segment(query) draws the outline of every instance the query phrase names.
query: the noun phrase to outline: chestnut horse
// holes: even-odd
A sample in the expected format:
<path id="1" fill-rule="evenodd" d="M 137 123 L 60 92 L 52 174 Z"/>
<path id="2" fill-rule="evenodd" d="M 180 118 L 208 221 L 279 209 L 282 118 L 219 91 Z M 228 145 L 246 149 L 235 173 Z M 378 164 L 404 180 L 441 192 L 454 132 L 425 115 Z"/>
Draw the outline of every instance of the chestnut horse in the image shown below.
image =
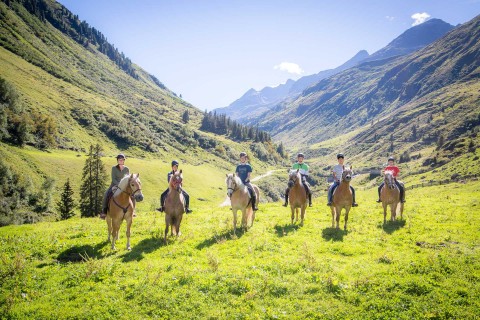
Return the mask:
<path id="1" fill-rule="evenodd" d="M 288 198 L 290 202 L 291 214 L 291 221 L 292 225 L 294 222 L 295 212 L 296 214 L 296 222 L 298 222 L 299 209 L 301 213 L 301 225 L 303 225 L 306 209 L 308 202 L 307 191 L 304 186 L 302 182 L 301 175 L 298 168 L 297 170 L 290 170 L 289 175 L 289 180 L 288 184 L 289 190 L 289 194 Z"/>
<path id="2" fill-rule="evenodd" d="M 134 207 L 133 198 L 139 202 L 143 200 L 143 195 L 141 189 L 141 183 L 139 178 L 139 174 L 133 174 L 131 175 L 126 175 L 120 182 L 112 197 L 110 199 L 106 219 L 108 230 L 108 240 L 109 242 L 112 236 L 111 245 L 112 250 L 115 250 L 115 242 L 118 240 L 119 230 L 124 219 L 127 223 L 127 229 L 126 233 L 127 239 L 127 244 L 126 246 L 127 250 L 131 250 L 130 243 L 130 232 L 134 211 Z"/>
<path id="3" fill-rule="evenodd" d="M 391 221 L 396 221 L 397 210 L 400 214 L 400 218 L 403 219 L 403 212 L 404 204 L 400 200 L 400 191 L 398 187 L 395 182 L 392 171 L 384 171 L 384 185 L 381 190 L 380 195 L 380 199 L 382 202 L 384 213 L 384 225 L 386 222 L 387 206 L 390 206 L 391 216 Z"/>
<path id="4" fill-rule="evenodd" d="M 165 220 L 166 224 L 164 236 L 164 241 L 167 245 L 167 235 L 170 226 L 171 229 L 171 236 L 176 235 L 177 237 L 181 235 L 180 230 L 180 226 L 183 216 L 185 212 L 185 200 L 182 191 L 182 185 L 183 179 L 182 170 L 181 170 L 174 173 L 171 177 L 169 183 L 169 191 L 165 200 Z"/>
<path id="5" fill-rule="evenodd" d="M 248 189 L 242 182 L 240 178 L 234 173 L 232 174 L 227 174 L 226 176 L 227 194 L 231 201 L 231 205 L 233 213 L 233 223 L 234 233 L 236 232 L 237 216 L 237 211 L 240 210 L 242 211 L 242 226 L 246 231 L 248 228 L 248 220 L 252 221 L 251 222 L 250 227 L 252 226 L 255 218 L 255 211 L 253 211 L 251 198 Z M 259 190 L 257 186 L 252 184 L 252 186 L 256 195 L 257 205 L 259 201 Z"/>
<path id="6" fill-rule="evenodd" d="M 339 224 L 341 212 L 342 209 L 345 209 L 345 219 L 344 230 L 348 229 L 347 228 L 348 215 L 353 203 L 353 197 L 352 193 L 350 189 L 350 183 L 353 174 L 351 165 L 350 168 L 343 167 L 343 172 L 341 182 L 335 190 L 333 195 L 333 199 L 331 207 L 332 221 L 332 228 L 336 228 L 339 229 Z M 336 220 L 336 225 L 334 224 Z"/>

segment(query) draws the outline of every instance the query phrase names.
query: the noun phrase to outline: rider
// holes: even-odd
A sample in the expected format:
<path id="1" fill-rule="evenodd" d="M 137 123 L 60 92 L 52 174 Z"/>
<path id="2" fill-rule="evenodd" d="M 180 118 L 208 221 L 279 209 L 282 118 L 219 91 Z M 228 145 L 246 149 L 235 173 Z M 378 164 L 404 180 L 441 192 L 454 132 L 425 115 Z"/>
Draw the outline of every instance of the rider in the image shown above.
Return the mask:
<path id="1" fill-rule="evenodd" d="M 304 161 L 304 154 L 302 153 L 298 153 L 297 158 L 297 162 L 293 164 L 292 169 L 295 170 L 299 169 L 299 171 L 301 175 L 301 181 L 306 189 L 308 195 L 309 203 L 309 207 L 313 206 L 312 205 L 312 194 L 309 183 L 306 180 L 309 174 L 308 169 L 309 171 L 309 167 L 306 163 L 302 162 Z M 282 205 L 286 207 L 288 204 L 288 195 L 290 190 L 289 186 L 285 191 L 285 203 Z"/>
<path id="2" fill-rule="evenodd" d="M 333 199 L 333 193 L 336 188 L 337 188 L 341 181 L 343 173 L 344 161 L 344 156 L 342 153 L 338 153 L 340 154 L 337 154 L 337 158 L 338 164 L 334 166 L 332 170 L 334 181 L 331 185 L 328 191 L 328 201 L 327 205 L 331 207 Z M 352 207 L 357 207 L 358 205 L 355 200 L 355 192 L 354 187 L 350 186 L 352 193 L 353 200 Z"/>
<path id="3" fill-rule="evenodd" d="M 400 198 L 402 203 L 406 203 L 405 197 L 405 193 L 404 186 L 397 181 L 397 178 L 400 172 L 400 169 L 395 164 L 395 160 L 393 157 L 389 157 L 388 160 L 388 165 L 384 168 L 383 172 L 388 171 L 392 171 L 395 183 L 399 189 L 400 191 Z M 381 202 L 380 197 L 381 190 L 384 185 L 383 181 L 378 188 L 378 193 L 379 197 L 377 201 L 375 201 L 379 203 Z"/>
<path id="4" fill-rule="evenodd" d="M 167 176 L 167 183 L 169 183 L 171 178 L 178 170 L 178 165 L 179 165 L 178 161 L 174 160 L 173 160 L 171 164 L 173 170 L 169 172 Z M 192 212 L 192 211 L 189 207 L 189 196 L 187 192 L 182 188 L 182 193 L 185 199 L 185 212 L 188 214 Z M 161 207 L 157 210 L 161 212 L 165 210 L 164 206 L 165 200 L 169 191 L 168 187 L 161 195 L 160 199 L 160 203 Z"/>
<path id="5" fill-rule="evenodd" d="M 116 158 L 117 160 L 117 165 L 113 166 L 111 171 L 111 175 L 112 181 L 109 187 L 105 193 L 103 198 L 102 205 L 102 211 L 100 215 L 100 219 L 105 219 L 107 213 L 108 207 L 108 199 L 113 187 L 118 185 L 123 178 L 130 173 L 129 168 L 125 166 L 125 162 L 126 158 L 124 154 L 118 154 Z"/>
<path id="6" fill-rule="evenodd" d="M 255 191 L 254 191 L 253 187 L 250 182 L 250 177 L 252 170 L 252 168 L 250 164 L 246 162 L 248 157 L 246 153 L 241 151 L 240 156 L 240 162 L 241 162 L 236 168 L 236 173 L 241 180 L 243 184 L 245 184 L 248 189 L 249 192 L 252 199 L 252 207 L 254 211 L 258 210 Z"/>

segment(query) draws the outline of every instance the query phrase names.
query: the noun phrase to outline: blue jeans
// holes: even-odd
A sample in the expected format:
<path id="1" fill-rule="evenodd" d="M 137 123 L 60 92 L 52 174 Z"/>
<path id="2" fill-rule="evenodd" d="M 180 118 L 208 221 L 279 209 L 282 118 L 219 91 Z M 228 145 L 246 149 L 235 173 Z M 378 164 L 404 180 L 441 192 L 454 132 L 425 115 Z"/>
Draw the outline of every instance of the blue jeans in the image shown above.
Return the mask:
<path id="1" fill-rule="evenodd" d="M 333 194 L 334 190 L 337 188 L 340 183 L 341 182 L 336 181 L 330 185 L 328 192 L 328 201 L 329 203 L 332 202 Z M 355 191 L 353 187 L 351 185 L 350 187 L 351 192 L 352 190 L 353 203 L 355 203 Z"/>

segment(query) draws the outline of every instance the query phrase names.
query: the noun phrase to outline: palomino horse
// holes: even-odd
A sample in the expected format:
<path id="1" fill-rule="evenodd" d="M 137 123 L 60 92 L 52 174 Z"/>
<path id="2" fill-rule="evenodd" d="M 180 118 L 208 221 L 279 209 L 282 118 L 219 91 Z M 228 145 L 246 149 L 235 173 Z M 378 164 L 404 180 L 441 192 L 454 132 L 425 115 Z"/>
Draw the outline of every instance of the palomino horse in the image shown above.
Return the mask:
<path id="1" fill-rule="evenodd" d="M 345 219 L 344 230 L 348 229 L 347 228 L 348 215 L 353 203 L 353 197 L 352 193 L 350 189 L 350 183 L 353 174 L 351 165 L 350 168 L 343 168 L 342 180 L 334 192 L 333 199 L 331 207 L 332 221 L 332 228 L 336 228 L 339 229 L 339 224 L 341 212 L 342 209 L 345 209 Z M 336 225 L 334 224 L 336 220 Z"/>
<path id="2" fill-rule="evenodd" d="M 255 218 L 255 211 L 253 211 L 251 200 L 248 189 L 242 182 L 240 178 L 234 173 L 232 174 L 227 174 L 226 176 L 227 194 L 231 201 L 231 205 L 233 213 L 233 220 L 234 234 L 236 231 L 237 215 L 237 211 L 240 210 L 242 211 L 242 226 L 244 229 L 248 229 L 248 220 L 251 220 L 250 228 L 252 226 Z M 252 184 L 256 196 L 257 204 L 259 201 L 259 188 L 255 185 Z"/>
<path id="3" fill-rule="evenodd" d="M 166 224 L 164 236 L 164 241 L 167 245 L 167 237 L 169 226 L 171 229 L 171 236 L 176 235 L 177 237 L 181 234 L 180 231 L 180 226 L 183 216 L 185 212 L 185 200 L 182 191 L 182 183 L 183 179 L 182 170 L 181 170 L 174 173 L 171 177 L 169 183 L 169 191 L 167 196 L 165 200 L 165 220 Z"/>
<path id="4" fill-rule="evenodd" d="M 392 171 L 384 171 L 384 185 L 380 193 L 380 199 L 381 199 L 384 212 L 384 225 L 386 222 L 387 206 L 390 206 L 391 216 L 391 222 L 396 220 L 397 209 L 400 214 L 400 218 L 403 219 L 403 212 L 404 204 L 400 200 L 400 191 L 398 187 L 395 182 Z"/>
<path id="5" fill-rule="evenodd" d="M 134 210 L 134 204 L 132 200 L 134 197 L 137 202 L 143 201 L 143 195 L 141 189 L 141 183 L 139 178 L 139 174 L 132 174 L 124 177 L 120 182 L 109 202 L 109 207 L 107 213 L 106 220 L 108 228 L 108 241 L 110 241 L 110 237 L 112 237 L 111 244 L 113 251 L 115 248 L 115 243 L 118 238 L 120 226 L 125 218 L 127 225 L 127 229 L 126 233 L 127 239 L 127 244 L 126 246 L 127 250 L 131 250 L 130 243 L 130 230 L 133 218 Z"/>
<path id="6" fill-rule="evenodd" d="M 298 222 L 299 209 L 301 212 L 301 224 L 303 225 L 307 204 L 308 204 L 307 191 L 304 186 L 301 179 L 301 175 L 298 170 L 290 170 L 289 175 L 289 179 L 288 186 L 290 191 L 288 197 L 290 202 L 291 214 L 291 219 L 292 225 L 294 222 L 295 212 L 296 214 L 296 222 Z"/>

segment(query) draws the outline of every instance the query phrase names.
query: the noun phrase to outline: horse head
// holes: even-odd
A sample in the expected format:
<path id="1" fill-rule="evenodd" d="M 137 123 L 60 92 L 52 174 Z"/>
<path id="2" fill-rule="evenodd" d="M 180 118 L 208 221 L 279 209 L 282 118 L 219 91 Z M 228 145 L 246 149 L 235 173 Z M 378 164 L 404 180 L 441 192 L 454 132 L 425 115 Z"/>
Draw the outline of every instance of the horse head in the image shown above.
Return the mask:
<path id="1" fill-rule="evenodd" d="M 289 176 L 288 187 L 291 188 L 299 181 L 300 177 L 299 169 L 295 170 L 290 170 L 289 172 Z"/>
<path id="2" fill-rule="evenodd" d="M 351 181 L 353 175 L 352 166 L 345 168 L 345 166 L 343 166 L 342 181 L 349 182 Z"/>
<path id="3" fill-rule="evenodd" d="M 139 178 L 139 172 L 137 175 L 133 174 L 129 177 L 128 184 L 128 185 L 131 190 L 131 196 L 133 196 L 134 197 L 136 201 L 141 202 L 143 199 L 144 198 L 141 190 L 141 182 Z"/>
<path id="4" fill-rule="evenodd" d="M 231 174 L 226 174 L 226 178 L 227 192 L 228 197 L 231 197 L 233 193 L 237 188 L 237 184 L 238 185 L 235 173 Z"/>
<path id="5" fill-rule="evenodd" d="M 395 183 L 393 175 L 393 171 L 392 171 L 389 170 L 384 172 L 384 181 L 385 185 L 387 185 L 389 189 L 395 189 L 396 186 Z"/>
<path id="6" fill-rule="evenodd" d="M 182 170 L 178 171 L 176 171 L 171 177 L 170 181 L 170 185 L 171 187 L 179 192 L 183 191 L 182 190 L 182 183 L 183 179 Z"/>

